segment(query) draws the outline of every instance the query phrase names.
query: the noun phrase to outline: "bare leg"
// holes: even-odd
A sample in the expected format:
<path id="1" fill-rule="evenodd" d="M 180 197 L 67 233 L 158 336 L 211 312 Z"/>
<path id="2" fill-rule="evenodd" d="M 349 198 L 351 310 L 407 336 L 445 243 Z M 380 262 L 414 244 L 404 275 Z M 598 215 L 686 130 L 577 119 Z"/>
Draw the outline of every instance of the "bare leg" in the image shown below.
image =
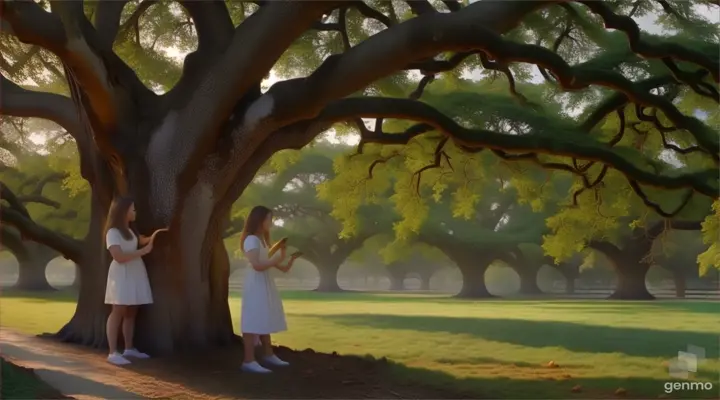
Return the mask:
<path id="1" fill-rule="evenodd" d="M 110 354 L 117 352 L 117 347 L 118 335 L 121 323 L 126 312 L 126 306 L 118 305 L 113 305 L 112 310 L 108 318 L 106 325 L 106 332 Z"/>
<path id="2" fill-rule="evenodd" d="M 278 367 L 285 367 L 289 365 L 289 363 L 281 359 L 274 354 L 272 346 L 271 335 L 267 334 L 268 335 L 261 335 L 260 338 L 263 348 L 263 361 L 264 363 Z"/>
<path id="3" fill-rule="evenodd" d="M 122 329 L 124 341 L 124 347 L 126 350 L 130 349 L 134 349 L 133 338 L 134 338 L 135 322 L 138 310 L 138 306 L 128 306 L 124 317 L 122 323 Z"/>
<path id="4" fill-rule="evenodd" d="M 242 334 L 244 349 L 244 363 L 249 363 L 255 361 L 255 341 L 258 335 L 249 333 L 244 333 Z"/>
<path id="5" fill-rule="evenodd" d="M 272 356 L 273 354 L 272 344 L 271 340 L 271 336 L 269 334 L 265 335 L 260 335 L 260 340 L 262 345 L 263 351 L 263 356 L 265 357 Z"/>

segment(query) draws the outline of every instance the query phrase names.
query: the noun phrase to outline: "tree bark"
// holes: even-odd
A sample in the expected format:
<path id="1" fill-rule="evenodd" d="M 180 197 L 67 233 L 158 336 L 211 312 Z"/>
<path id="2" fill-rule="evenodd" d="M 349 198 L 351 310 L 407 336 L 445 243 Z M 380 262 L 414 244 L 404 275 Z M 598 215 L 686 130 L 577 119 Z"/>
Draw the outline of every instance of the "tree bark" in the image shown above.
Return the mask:
<path id="1" fill-rule="evenodd" d="M 423 273 L 422 271 L 419 275 L 421 283 L 420 290 L 427 291 L 431 290 L 430 289 L 430 283 L 432 275 L 431 273 Z"/>
<path id="2" fill-rule="evenodd" d="M 617 283 L 615 291 L 609 297 L 609 299 L 620 300 L 652 300 L 656 298 L 647 290 L 646 281 L 646 276 L 651 264 L 644 260 L 649 251 L 654 238 L 638 238 L 629 242 L 624 249 L 621 249 L 611 243 L 603 241 L 590 242 L 590 247 L 604 253 L 613 266 L 617 276 Z"/>
<path id="3" fill-rule="evenodd" d="M 677 271 L 673 271 L 673 278 L 675 286 L 676 296 L 678 298 L 686 298 L 686 287 L 687 285 L 686 276 L 681 269 Z"/>
<path id="4" fill-rule="evenodd" d="M 325 262 L 323 263 L 318 263 L 316 266 L 318 270 L 320 279 L 318 286 L 314 291 L 321 292 L 340 292 L 344 290 L 339 286 L 337 276 L 340 265 L 335 263 L 329 262 Z"/>
<path id="5" fill-rule="evenodd" d="M 650 266 L 647 264 L 636 261 L 630 258 L 613 261 L 617 275 L 617 286 L 614 293 L 608 298 L 618 300 L 652 300 L 656 298 L 647 290 L 646 281 L 646 276 Z"/>
<path id="6" fill-rule="evenodd" d="M 525 265 L 520 268 L 514 268 L 520 279 L 520 287 L 518 291 L 519 294 L 528 295 L 535 295 L 544 293 L 539 287 L 537 281 L 537 277 L 539 268 L 531 265 Z"/>
<path id="7" fill-rule="evenodd" d="M 406 290 L 406 288 L 404 282 L 405 274 L 403 273 L 402 275 L 398 274 L 392 274 L 392 273 L 388 275 L 388 276 L 390 280 L 390 288 L 388 288 L 392 291 L 402 291 Z"/>
<path id="8" fill-rule="evenodd" d="M 573 294 L 575 293 L 575 289 L 576 277 L 566 276 L 566 282 L 565 293 L 568 294 Z"/>
<path id="9" fill-rule="evenodd" d="M 485 283 L 485 273 L 489 267 L 490 263 L 475 263 L 468 265 L 459 265 L 463 280 L 461 291 L 455 296 L 459 298 L 489 298 L 496 297 L 489 292 Z"/>
<path id="10" fill-rule="evenodd" d="M 45 246 L 37 243 L 26 241 L 25 246 L 27 250 L 25 254 L 17 256 L 19 265 L 18 278 L 14 288 L 19 290 L 34 291 L 52 291 L 56 289 L 48 282 L 46 275 L 47 266 L 50 261 L 58 255 L 58 254 Z"/>

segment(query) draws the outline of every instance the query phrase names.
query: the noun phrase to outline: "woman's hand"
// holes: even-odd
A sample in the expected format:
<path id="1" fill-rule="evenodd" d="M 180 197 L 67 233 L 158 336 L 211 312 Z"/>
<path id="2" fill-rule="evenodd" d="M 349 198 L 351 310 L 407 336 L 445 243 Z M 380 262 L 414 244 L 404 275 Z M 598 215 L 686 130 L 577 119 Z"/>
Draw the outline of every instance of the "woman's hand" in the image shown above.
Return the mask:
<path id="1" fill-rule="evenodd" d="M 141 251 L 143 256 L 148 254 L 152 251 L 153 247 L 153 243 L 152 238 L 148 243 L 148 244 L 141 248 L 140 251 Z"/>
<path id="2" fill-rule="evenodd" d="M 162 232 L 166 232 L 170 229 L 166 227 L 167 228 L 156 229 L 158 230 L 154 231 L 150 237 L 150 242 L 152 243 L 154 240 L 157 234 Z"/>
<path id="3" fill-rule="evenodd" d="M 293 265 L 295 260 L 301 256 L 303 254 L 300 252 L 296 252 L 291 255 L 290 260 L 289 260 L 287 265 L 285 266 L 278 265 L 277 268 L 281 271 L 285 273 L 286 273 L 291 269 Z"/>

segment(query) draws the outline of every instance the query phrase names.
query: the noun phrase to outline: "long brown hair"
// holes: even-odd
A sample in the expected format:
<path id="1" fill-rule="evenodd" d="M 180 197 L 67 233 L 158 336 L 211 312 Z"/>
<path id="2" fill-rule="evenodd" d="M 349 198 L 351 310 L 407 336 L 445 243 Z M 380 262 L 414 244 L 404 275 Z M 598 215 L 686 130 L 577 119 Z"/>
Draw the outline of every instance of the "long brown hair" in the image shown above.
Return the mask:
<path id="1" fill-rule="evenodd" d="M 114 199 L 109 212 L 105 232 L 106 232 L 113 228 L 117 229 L 126 240 L 132 240 L 133 234 L 137 235 L 127 218 L 130 207 L 134 204 L 134 199 L 130 197 L 124 196 L 122 197 L 118 197 Z"/>
<path id="2" fill-rule="evenodd" d="M 261 232 L 263 223 L 268 215 L 272 214 L 272 210 L 264 206 L 255 206 L 250 212 L 245 222 L 241 237 L 241 247 L 244 252 L 244 243 L 246 238 L 251 235 L 254 235 L 259 237 L 266 247 L 268 247 L 270 242 L 270 236 L 268 231 Z"/>

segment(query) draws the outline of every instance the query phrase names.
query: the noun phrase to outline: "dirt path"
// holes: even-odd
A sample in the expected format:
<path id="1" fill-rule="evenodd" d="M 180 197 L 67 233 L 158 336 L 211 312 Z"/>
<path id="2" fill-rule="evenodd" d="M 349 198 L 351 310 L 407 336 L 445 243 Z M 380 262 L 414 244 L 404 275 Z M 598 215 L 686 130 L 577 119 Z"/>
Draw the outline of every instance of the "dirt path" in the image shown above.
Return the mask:
<path id="1" fill-rule="evenodd" d="M 81 399 L 132 399 L 187 396 L 200 399 L 214 398 L 193 391 L 181 385 L 163 381 L 133 370 L 133 368 L 119 368 L 106 363 L 103 352 L 89 350 L 78 346 L 66 345 L 50 340 L 20 334 L 3 328 L 0 332 L 0 353 L 8 360 L 23 367 L 30 368 L 42 379 L 66 395 Z"/>
<path id="2" fill-rule="evenodd" d="M 311 351 L 296 352 L 283 348 L 278 349 L 278 355 L 292 363 L 290 368 L 265 376 L 242 374 L 239 370 L 241 350 L 235 347 L 200 354 L 138 361 L 127 367 L 116 367 L 107 363 L 103 352 L 41 338 L 26 336 L 3 328 L 0 332 L 0 353 L 10 361 L 21 366 L 34 369 L 38 376 L 64 394 L 80 399 L 136 399 L 140 398 L 189 399 L 301 398 L 442 399 L 470 398 L 469 396 L 437 388 L 425 387 L 392 379 L 388 364 L 359 358 L 315 353 Z"/>

